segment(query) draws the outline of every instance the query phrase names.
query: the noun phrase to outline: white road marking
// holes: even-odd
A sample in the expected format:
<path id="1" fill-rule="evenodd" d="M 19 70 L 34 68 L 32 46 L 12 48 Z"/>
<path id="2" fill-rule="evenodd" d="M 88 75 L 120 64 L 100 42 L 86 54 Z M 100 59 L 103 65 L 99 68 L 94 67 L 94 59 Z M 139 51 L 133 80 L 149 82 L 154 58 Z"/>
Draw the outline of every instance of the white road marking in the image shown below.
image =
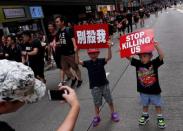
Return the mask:
<path id="1" fill-rule="evenodd" d="M 179 9 L 176 10 L 179 11 L 181 13 L 183 13 L 183 10 Z"/>
<path id="2" fill-rule="evenodd" d="M 110 74 L 110 72 L 107 72 L 106 74 L 107 78 Z"/>

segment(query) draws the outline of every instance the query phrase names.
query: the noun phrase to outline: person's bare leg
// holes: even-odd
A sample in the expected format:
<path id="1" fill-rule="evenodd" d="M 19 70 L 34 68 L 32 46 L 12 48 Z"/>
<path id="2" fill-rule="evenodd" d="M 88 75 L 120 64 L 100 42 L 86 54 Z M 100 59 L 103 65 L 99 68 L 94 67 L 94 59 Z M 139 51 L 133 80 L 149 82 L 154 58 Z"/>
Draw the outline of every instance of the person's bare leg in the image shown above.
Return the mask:
<path id="1" fill-rule="evenodd" d="M 108 104 L 110 109 L 111 113 L 114 113 L 115 112 L 114 105 L 113 103 L 110 103 Z"/>
<path id="2" fill-rule="evenodd" d="M 148 115 L 148 106 L 143 106 L 143 113 L 147 113 Z"/>
<path id="3" fill-rule="evenodd" d="M 99 107 L 95 106 L 95 114 L 98 118 L 99 116 L 100 111 Z"/>
<path id="4" fill-rule="evenodd" d="M 61 82 L 62 81 L 66 80 L 65 79 L 65 74 L 63 70 L 61 68 L 60 73 Z"/>
<path id="5" fill-rule="evenodd" d="M 157 115 L 161 115 L 162 117 L 162 108 L 159 106 L 157 106 L 155 107 Z"/>

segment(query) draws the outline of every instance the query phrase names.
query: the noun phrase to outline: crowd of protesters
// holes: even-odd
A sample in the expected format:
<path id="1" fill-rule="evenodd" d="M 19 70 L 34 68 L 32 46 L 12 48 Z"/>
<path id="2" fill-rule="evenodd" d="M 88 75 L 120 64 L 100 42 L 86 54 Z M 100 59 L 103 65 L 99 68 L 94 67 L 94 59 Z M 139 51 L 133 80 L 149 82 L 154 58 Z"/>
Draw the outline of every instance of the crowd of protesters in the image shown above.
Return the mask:
<path id="1" fill-rule="evenodd" d="M 29 31 L 24 31 L 23 33 L 16 36 L 11 35 L 7 36 L 2 36 L 2 41 L 0 45 L 0 59 L 5 59 L 18 62 L 21 62 L 31 67 L 35 74 L 36 78 L 40 79 L 41 81 L 45 82 L 44 71 L 44 56 L 45 48 L 40 39 L 40 38 L 35 36 L 35 34 Z"/>
<path id="2" fill-rule="evenodd" d="M 149 5 L 143 6 L 142 5 L 139 9 L 135 9 L 129 8 L 120 13 L 117 13 L 115 21 L 112 23 L 114 23 L 114 27 L 116 27 L 117 31 L 118 31 L 120 36 L 128 32 L 128 33 L 133 32 L 133 25 L 135 25 L 135 29 L 139 28 L 138 27 L 138 23 L 140 23 L 140 27 L 143 28 L 145 25 L 145 19 L 150 17 L 150 15 L 155 14 L 156 18 L 158 16 L 158 12 L 163 10 L 164 8 L 166 11 L 167 7 L 171 7 L 171 3 L 170 3 L 166 1 L 161 1 L 158 3 L 154 3 Z"/>

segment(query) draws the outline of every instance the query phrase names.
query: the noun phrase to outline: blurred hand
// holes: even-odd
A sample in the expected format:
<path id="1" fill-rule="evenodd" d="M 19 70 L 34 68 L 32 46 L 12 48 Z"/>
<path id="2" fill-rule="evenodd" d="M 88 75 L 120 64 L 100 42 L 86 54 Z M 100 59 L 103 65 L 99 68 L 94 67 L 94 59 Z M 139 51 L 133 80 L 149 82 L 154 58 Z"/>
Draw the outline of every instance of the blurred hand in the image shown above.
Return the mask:
<path id="1" fill-rule="evenodd" d="M 59 89 L 62 90 L 66 91 L 65 92 L 63 95 L 64 99 L 65 97 L 66 102 L 70 104 L 71 107 L 75 106 L 79 106 L 79 102 L 76 94 L 74 90 L 71 88 L 67 86 L 63 86 Z"/>
<path id="2" fill-rule="evenodd" d="M 157 41 L 154 41 L 154 45 L 156 48 L 159 44 Z"/>
<path id="3" fill-rule="evenodd" d="M 8 57 L 10 55 L 6 54 L 5 53 L 5 57 Z"/>
<path id="4" fill-rule="evenodd" d="M 22 55 L 25 55 L 23 56 L 27 55 L 27 52 L 26 51 L 22 51 Z"/>

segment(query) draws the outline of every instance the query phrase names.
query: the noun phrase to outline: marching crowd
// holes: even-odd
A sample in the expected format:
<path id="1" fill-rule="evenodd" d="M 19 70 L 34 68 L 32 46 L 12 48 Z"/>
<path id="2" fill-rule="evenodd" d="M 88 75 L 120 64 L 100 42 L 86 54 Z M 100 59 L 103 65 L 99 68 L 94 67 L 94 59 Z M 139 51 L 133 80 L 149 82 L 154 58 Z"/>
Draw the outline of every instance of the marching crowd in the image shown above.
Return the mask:
<path id="1" fill-rule="evenodd" d="M 0 59 L 6 59 L 24 63 L 32 68 L 34 72 L 36 77 L 46 83 L 45 75 L 44 77 L 44 71 L 45 63 L 50 67 L 52 63 L 52 55 L 56 64 L 56 65 L 60 70 L 61 84 L 65 83 L 65 80 L 72 80 L 71 87 L 75 86 L 77 81 L 76 87 L 80 87 L 82 83 L 80 70 L 78 66 L 75 62 L 74 57 L 75 51 L 77 50 L 76 43 L 74 38 L 73 29 L 73 23 L 67 21 L 65 17 L 61 16 L 57 16 L 54 20 L 49 22 L 47 27 L 48 31 L 48 36 L 47 36 L 41 32 L 36 32 L 26 31 L 19 33 L 18 32 L 16 36 L 12 35 L 6 36 L 1 36 L 0 49 Z M 92 19 L 78 23 L 78 25 L 84 24 L 83 25 L 99 23 L 109 23 L 109 33 L 111 37 L 114 32 L 118 32 L 120 36 L 128 32 L 128 33 L 133 32 L 133 24 L 137 28 L 139 22 L 141 27 L 144 27 L 144 19 L 149 17 L 153 12 L 156 16 L 160 10 L 165 9 L 171 5 L 167 1 L 162 1 L 159 3 L 154 3 L 141 8 L 135 11 L 128 9 L 120 13 L 116 13 L 115 15 L 103 18 L 98 20 L 96 19 Z"/>
<path id="2" fill-rule="evenodd" d="M 69 125 L 67 121 L 72 121 L 72 125 L 68 131 L 72 130 L 71 128 L 74 128 L 75 121 L 79 112 L 79 103 L 75 94 L 74 90 L 68 87 L 63 87 L 67 81 L 71 80 L 71 84 L 70 87 L 74 88 L 75 86 L 78 88 L 82 85 L 81 72 L 78 65 L 81 65 L 88 70 L 89 80 L 91 92 L 93 99 L 95 107 L 95 116 L 92 122 L 94 127 L 98 125 L 101 121 L 100 114 L 100 108 L 102 104 L 102 98 L 104 97 L 109 106 L 111 113 L 111 119 L 115 122 L 120 122 L 120 117 L 118 113 L 117 113 L 113 104 L 112 96 L 110 91 L 109 82 L 106 77 L 105 66 L 112 57 L 112 53 L 111 48 L 112 43 L 110 40 L 108 43 L 109 47 L 107 53 L 106 58 L 98 58 L 100 51 L 96 49 L 89 49 L 88 53 L 90 60 L 85 61 L 81 61 L 79 55 L 79 50 L 77 47 L 73 32 L 72 25 L 68 26 L 66 18 L 62 16 L 58 15 L 53 19 L 55 20 L 48 23 L 48 28 L 49 34 L 46 39 L 42 33 L 38 33 L 27 31 L 22 32 L 16 36 L 8 35 L 10 36 L 2 36 L 0 47 L 0 59 L 6 59 L 12 61 L 21 62 L 29 67 L 33 70 L 35 77 L 45 83 L 46 81 L 44 74 L 44 67 L 46 60 L 48 64 L 51 64 L 51 55 L 54 58 L 56 65 L 60 70 L 60 78 L 61 82 L 59 86 L 69 91 L 70 95 L 66 92 L 64 96 L 66 100 L 73 108 L 70 113 L 66 119 L 66 123 L 61 126 L 59 131 L 62 131 L 65 125 Z M 149 104 L 154 104 L 156 108 L 157 118 L 157 123 L 160 128 L 165 128 L 166 124 L 163 116 L 161 106 L 162 106 L 161 97 L 161 89 L 159 84 L 158 75 L 158 69 L 163 63 L 163 59 L 164 55 L 158 45 L 158 42 L 155 42 L 155 47 L 159 55 L 156 59 L 151 60 L 153 56 L 151 52 L 144 53 L 139 55 L 139 59 L 133 58 L 127 58 L 131 63 L 132 66 L 136 67 L 137 81 L 137 89 L 140 94 L 142 104 L 143 108 L 142 115 L 139 120 L 139 125 L 145 125 L 149 119 L 148 108 Z M 132 12 L 131 10 L 116 15 L 115 21 L 108 19 L 104 19 L 98 22 L 105 22 L 110 23 L 110 27 L 111 35 L 113 34 L 115 29 L 117 29 L 120 35 L 125 34 L 126 32 L 126 28 L 128 29 L 128 33 L 133 31 L 133 25 L 134 23 L 137 29 L 137 24 L 140 20 L 140 26 L 143 27 L 144 25 L 144 20 L 145 16 L 149 17 L 150 13 L 153 12 L 157 15 L 157 11 L 162 10 L 162 7 L 166 9 L 170 4 L 163 2 L 159 4 L 156 3 L 150 6 L 141 8 L 137 11 Z M 148 73 L 152 80 L 150 83 L 146 81 L 141 77 Z M 78 23 L 80 24 L 97 23 L 92 20 L 84 23 Z M 149 72 L 144 72 L 148 69 Z"/>

